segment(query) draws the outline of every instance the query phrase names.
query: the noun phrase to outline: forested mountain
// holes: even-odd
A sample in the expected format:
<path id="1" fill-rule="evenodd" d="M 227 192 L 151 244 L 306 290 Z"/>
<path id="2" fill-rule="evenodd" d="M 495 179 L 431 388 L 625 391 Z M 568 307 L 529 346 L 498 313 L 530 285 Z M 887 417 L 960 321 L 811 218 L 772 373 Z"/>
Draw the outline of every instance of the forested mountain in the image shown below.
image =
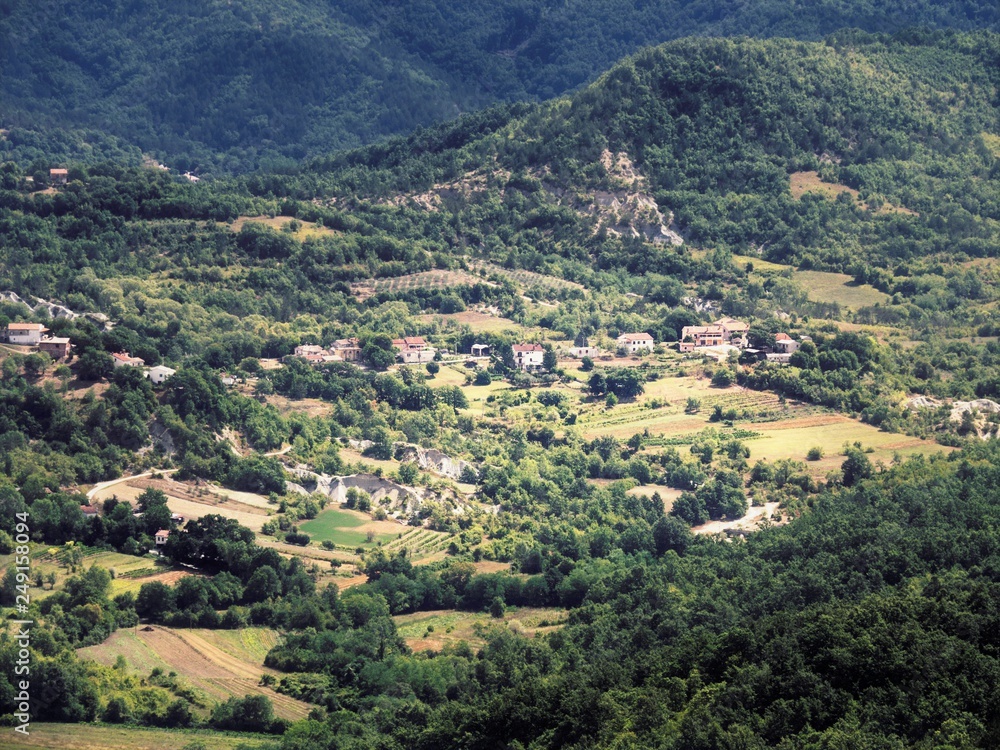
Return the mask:
<path id="1" fill-rule="evenodd" d="M 357 145 L 442 120 L 496 101 L 550 98 L 581 85 L 638 47 L 688 35 L 748 34 L 816 39 L 843 26 L 889 32 L 916 25 L 965 29 L 995 28 L 1000 18 L 995 3 L 977 0 L 809 3 L 660 0 L 653 2 L 482 2 L 371 3 L 364 0 L 302 0 L 221 2 L 93 2 L 6 0 L 0 8 L 0 95 L 5 103 L 0 128 L 10 129 L 6 149 L 25 163 L 36 156 L 79 159 L 137 157 L 136 149 L 152 153 L 183 170 L 241 171 Z"/>
<path id="2" fill-rule="evenodd" d="M 579 91 L 548 103 L 506 103 L 375 144 L 251 174 L 191 182 L 173 172 L 86 157 L 86 148 L 139 162 L 131 133 L 73 144 L 48 131 L 6 153 L 35 161 L 0 164 L 0 323 L 34 320 L 76 347 L 62 364 L 27 346 L 0 345 L 0 614 L 13 620 L 20 593 L 31 621 L 32 721 L 115 724 L 118 738 L 149 727 L 169 727 L 163 747 L 185 747 L 188 728 L 270 734 L 206 740 L 267 750 L 474 749 L 763 750 L 996 748 L 1000 742 L 1000 499 L 1000 411 L 953 413 L 959 400 L 1000 398 L 1000 35 L 934 30 L 884 35 L 842 30 L 821 41 L 686 39 L 639 51 Z M 172 95 L 145 137 L 212 164 L 217 128 L 235 170 L 257 159 L 254 128 L 272 128 L 274 154 L 301 137 L 329 145 L 309 106 L 250 125 L 255 80 L 210 82 L 221 104 L 199 111 L 183 93 L 211 77 L 166 67 L 161 86 Z M 270 26 L 236 5 L 182 4 L 191 23 L 170 28 L 175 48 L 266 68 L 274 61 L 247 41 L 292 19 L 319 39 L 352 39 L 356 6 L 334 25 L 317 5 L 270 4 Z M 404 52 L 434 119 L 436 80 L 403 27 L 432 7 L 409 4 L 364 21 L 394 42 L 342 60 L 369 75 Z M 714 360 L 673 350 L 684 329 L 723 316 L 746 319 L 754 346 Z M 58 87 L 81 122 L 98 116 L 104 83 L 72 83 L 82 68 L 64 67 Z M 117 75 L 128 128 L 143 129 L 149 109 L 128 71 L 146 69 L 141 46 Z M 132 3 L 122 17 L 161 19 L 71 57 L 81 64 L 169 23 L 152 4 Z M 183 636 L 198 639 L 204 659 L 241 670 L 239 680 L 218 679 L 211 665 L 150 662 L 136 653 L 176 654 Z M 53 4 L 40 7 L 36 40 L 51 34 L 73 50 L 73 14 L 98 19 L 75 5 L 60 28 Z M 0 632 L 0 697 L 12 704 L 19 642 Z M 398 365 L 393 339 L 424 336 L 441 358 Z M 545 371 L 517 371 L 512 346 L 538 341 Z M 397 494 L 332 493 L 333 478 L 357 477 Z M 643 332 L 658 345 L 633 357 L 615 347 L 621 333 Z M 158 384 L 122 362 L 122 351 L 173 372 Z M 782 335 L 802 345 L 782 363 L 759 359 Z M 775 513 L 754 532 L 734 524 L 752 505 Z M 203 13 L 233 24 L 231 34 L 199 36 Z M 359 358 L 344 362 L 309 353 L 337 342 Z M 432 452 L 464 467 L 448 475 L 418 461 Z M 556 351 L 585 344 L 603 352 L 577 361 Z M 322 67 L 321 43 L 302 59 L 301 75 Z M 85 315 L 50 318 L 53 301 Z M 58 75 L 30 84 L 49 98 Z M 170 142 L 177 120 L 200 126 Z M 23 62 L 45 48 L 17 42 Z M 832 286 L 851 302 L 813 297 Z M 65 184 L 48 173 L 56 162 L 68 167 Z M 473 344 L 490 348 L 490 357 L 472 361 Z M 7 2 L 8 22 L 28 7 Z"/>

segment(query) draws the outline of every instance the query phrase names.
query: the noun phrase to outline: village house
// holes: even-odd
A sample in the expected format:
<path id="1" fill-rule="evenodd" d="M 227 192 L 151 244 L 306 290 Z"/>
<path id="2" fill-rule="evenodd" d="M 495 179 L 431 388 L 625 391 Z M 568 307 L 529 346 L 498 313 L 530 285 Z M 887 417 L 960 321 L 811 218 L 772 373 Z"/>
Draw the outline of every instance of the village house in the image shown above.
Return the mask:
<path id="1" fill-rule="evenodd" d="M 65 185 L 68 181 L 68 170 L 61 168 L 50 169 L 49 175 L 50 177 L 50 183 L 53 185 Z"/>
<path id="2" fill-rule="evenodd" d="M 689 352 L 696 348 L 716 346 L 727 344 L 741 348 L 747 348 L 747 334 L 750 324 L 730 318 L 722 318 L 714 323 L 704 326 L 685 326 L 682 330 L 678 349 L 682 352 Z"/>
<path id="3" fill-rule="evenodd" d="M 57 361 L 65 359 L 70 356 L 71 348 L 71 340 L 67 337 L 44 337 L 39 341 L 38 346 L 39 352 L 48 354 L 52 359 Z"/>
<path id="4" fill-rule="evenodd" d="M 316 345 L 308 344 L 296 346 L 294 350 L 294 356 L 297 357 L 307 358 L 310 356 L 322 356 L 328 353 L 323 347 Z"/>
<path id="5" fill-rule="evenodd" d="M 117 353 L 112 353 L 113 364 L 115 368 L 126 366 L 135 367 L 145 367 L 145 361 L 141 358 L 133 357 L 127 352 L 119 352 Z"/>
<path id="6" fill-rule="evenodd" d="M 7 340 L 10 344 L 32 346 L 37 346 L 48 329 L 41 324 L 33 323 L 10 323 L 7 327 Z"/>
<path id="7" fill-rule="evenodd" d="M 169 530 L 164 530 L 162 529 L 157 531 L 154 538 L 156 546 L 162 546 L 166 545 L 170 534 Z"/>
<path id="8" fill-rule="evenodd" d="M 429 346 L 423 338 L 419 336 L 409 337 L 393 340 L 393 345 L 397 350 L 397 358 L 407 364 L 429 362 L 433 360 L 437 350 Z"/>
<path id="9" fill-rule="evenodd" d="M 623 349 L 630 354 L 635 354 L 641 352 L 652 352 L 655 342 L 653 338 L 650 334 L 643 332 L 637 333 L 624 333 L 617 337 L 616 341 L 619 349 Z"/>
<path id="10" fill-rule="evenodd" d="M 580 359 L 587 357 L 593 358 L 600 357 L 603 353 L 598 347 L 590 346 L 573 346 L 568 351 L 568 355 L 573 358 Z"/>
<path id="11" fill-rule="evenodd" d="M 726 317 L 714 322 L 714 325 L 718 325 L 724 330 L 726 339 L 725 343 L 731 344 L 740 348 L 746 348 L 747 344 L 747 335 L 750 327 L 748 323 L 730 318 Z"/>
<path id="12" fill-rule="evenodd" d="M 527 372 L 532 372 L 542 369 L 544 358 L 544 348 L 539 344 L 517 344 L 512 346 L 515 365 L 518 369 Z"/>
<path id="13" fill-rule="evenodd" d="M 684 352 L 689 352 L 696 348 L 715 346 L 725 343 L 725 331 L 721 326 L 715 325 L 705 326 L 685 326 L 682 330 L 678 350 Z"/>
<path id="14" fill-rule="evenodd" d="M 151 382 L 155 385 L 160 385 L 176 373 L 176 370 L 162 365 L 158 365 L 148 370 L 148 376 Z"/>
<path id="15" fill-rule="evenodd" d="M 347 362 L 360 361 L 362 349 L 358 338 L 349 338 L 334 341 L 330 348 L 332 355 L 341 360 Z"/>
<path id="16" fill-rule="evenodd" d="M 81 511 L 86 518 L 93 517 L 98 515 L 98 509 L 95 505 L 90 504 L 81 506 Z"/>
<path id="17" fill-rule="evenodd" d="M 800 344 L 785 333 L 776 333 L 775 338 L 774 351 L 777 353 L 792 354 L 799 348 Z"/>

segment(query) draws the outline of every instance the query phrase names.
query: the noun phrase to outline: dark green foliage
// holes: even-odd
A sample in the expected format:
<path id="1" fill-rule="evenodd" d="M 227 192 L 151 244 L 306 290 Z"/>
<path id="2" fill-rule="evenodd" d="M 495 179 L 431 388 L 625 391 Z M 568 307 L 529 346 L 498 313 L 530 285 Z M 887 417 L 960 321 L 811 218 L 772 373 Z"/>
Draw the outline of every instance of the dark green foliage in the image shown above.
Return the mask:
<path id="1" fill-rule="evenodd" d="M 363 0 L 329 4 L 306 0 L 287 0 L 277 5 L 254 0 L 235 6 L 218 0 L 172 5 L 52 2 L 41 6 L 26 0 L 10 0 L 0 18 L 0 66 L 4 71 L 5 128 L 10 129 L 1 145 L 26 164 L 38 158 L 141 160 L 139 150 L 162 154 L 172 168 L 210 172 L 287 165 L 291 160 L 368 142 L 495 101 L 550 98 L 587 82 L 621 57 L 642 47 L 679 37 L 745 34 L 815 39 L 843 27 L 890 32 L 921 24 L 966 29 L 998 26 L 996 7 L 971 0 L 831 4 L 795 6 L 756 0 L 735 7 L 717 0 L 701 3 L 667 0 L 638 4 L 605 0 L 579 5 L 553 5 L 540 1 L 403 3 L 389 8 Z"/>

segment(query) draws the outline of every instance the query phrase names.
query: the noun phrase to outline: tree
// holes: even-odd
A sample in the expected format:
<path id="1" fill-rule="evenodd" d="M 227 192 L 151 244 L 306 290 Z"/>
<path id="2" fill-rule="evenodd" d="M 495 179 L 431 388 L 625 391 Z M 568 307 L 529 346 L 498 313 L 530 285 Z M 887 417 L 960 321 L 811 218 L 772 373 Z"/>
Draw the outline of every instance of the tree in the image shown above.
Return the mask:
<path id="1" fill-rule="evenodd" d="M 365 339 L 362 344 L 362 358 L 377 370 L 384 370 L 396 362 L 396 351 L 392 344 L 392 339 L 386 334 L 374 334 Z"/>
<path id="2" fill-rule="evenodd" d="M 174 589 L 161 582 L 153 581 L 142 585 L 136 599 L 135 612 L 141 617 L 154 621 L 162 621 L 165 615 L 176 609 Z"/>
<path id="3" fill-rule="evenodd" d="M 247 584 L 244 594 L 244 600 L 249 603 L 261 602 L 279 597 L 282 592 L 281 582 L 275 570 L 270 565 L 265 565 L 254 571 Z"/>
<path id="4" fill-rule="evenodd" d="M 83 354 L 80 358 L 77 365 L 77 372 L 80 379 L 87 381 L 95 381 L 110 377 L 114 369 L 113 359 L 110 355 L 103 351 L 94 349 L 90 349 Z"/>
<path id="5" fill-rule="evenodd" d="M 846 487 L 852 487 L 859 481 L 871 476 L 873 469 L 871 462 L 860 447 L 856 446 L 850 446 L 845 451 L 846 458 L 841 467 L 843 475 L 842 483 Z"/>
<path id="6" fill-rule="evenodd" d="M 550 344 L 544 344 L 543 363 L 543 367 L 547 372 L 554 372 L 558 365 L 558 360 L 556 352 Z"/>
<path id="7" fill-rule="evenodd" d="M 584 356 L 581 360 L 580 370 L 584 372 L 589 372 L 593 370 L 594 366 L 594 362 L 592 358 L 588 356 Z"/>

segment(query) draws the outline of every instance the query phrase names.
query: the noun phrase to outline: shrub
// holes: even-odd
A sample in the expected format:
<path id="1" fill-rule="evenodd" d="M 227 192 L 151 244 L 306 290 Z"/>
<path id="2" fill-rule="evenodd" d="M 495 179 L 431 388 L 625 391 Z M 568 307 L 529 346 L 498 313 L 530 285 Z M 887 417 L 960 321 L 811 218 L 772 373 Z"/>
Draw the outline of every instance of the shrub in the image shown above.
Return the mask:
<path id="1" fill-rule="evenodd" d="M 820 460 L 823 456 L 823 449 L 819 446 L 810 448 L 807 454 L 807 461 L 816 461 Z"/>

